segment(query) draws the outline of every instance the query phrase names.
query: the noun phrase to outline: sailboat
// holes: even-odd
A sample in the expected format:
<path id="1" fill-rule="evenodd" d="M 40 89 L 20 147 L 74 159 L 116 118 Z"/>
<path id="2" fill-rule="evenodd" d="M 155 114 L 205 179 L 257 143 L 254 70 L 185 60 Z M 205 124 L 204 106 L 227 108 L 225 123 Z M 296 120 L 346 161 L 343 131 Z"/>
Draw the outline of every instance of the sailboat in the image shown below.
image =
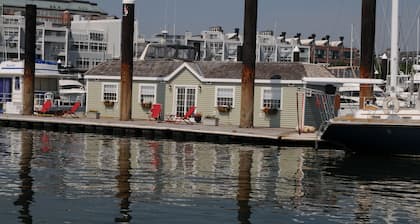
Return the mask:
<path id="1" fill-rule="evenodd" d="M 381 154 L 420 155 L 420 111 L 417 107 L 407 108 L 400 108 L 397 93 L 397 76 L 399 72 L 398 31 L 398 20 L 399 0 L 392 0 L 391 56 L 391 70 L 389 88 L 389 96 L 384 101 L 383 108 L 372 110 L 360 109 L 354 114 L 350 116 L 343 116 L 334 118 L 328 121 L 324 127 L 320 132 L 321 139 L 340 146 L 349 151 L 358 153 Z"/>

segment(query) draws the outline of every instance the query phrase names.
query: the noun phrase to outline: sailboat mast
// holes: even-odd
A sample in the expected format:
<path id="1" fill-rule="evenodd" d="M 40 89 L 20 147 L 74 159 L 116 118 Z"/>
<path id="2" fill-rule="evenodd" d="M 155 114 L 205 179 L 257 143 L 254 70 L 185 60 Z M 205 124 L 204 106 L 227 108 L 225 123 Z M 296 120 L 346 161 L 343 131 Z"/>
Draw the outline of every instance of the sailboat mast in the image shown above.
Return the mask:
<path id="1" fill-rule="evenodd" d="M 398 49 L 399 35 L 399 26 L 398 22 L 399 10 L 399 0 L 392 0 L 392 10 L 391 31 L 391 50 L 390 79 L 390 93 L 391 97 L 396 97 L 396 96 L 397 75 L 399 74 L 399 53 Z"/>

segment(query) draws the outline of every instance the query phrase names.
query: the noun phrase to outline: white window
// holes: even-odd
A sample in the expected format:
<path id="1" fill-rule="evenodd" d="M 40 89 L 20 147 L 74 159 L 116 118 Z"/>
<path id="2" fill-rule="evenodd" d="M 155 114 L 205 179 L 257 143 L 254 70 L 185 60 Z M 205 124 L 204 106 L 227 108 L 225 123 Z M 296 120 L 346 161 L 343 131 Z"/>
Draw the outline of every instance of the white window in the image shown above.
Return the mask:
<path id="1" fill-rule="evenodd" d="M 277 109 L 281 109 L 282 90 L 279 88 L 263 88 L 262 91 L 262 108 Z"/>
<path id="2" fill-rule="evenodd" d="M 142 103 L 154 103 L 156 102 L 155 97 L 156 99 L 156 85 L 144 85 L 140 84 L 139 87 L 139 102 Z"/>
<path id="3" fill-rule="evenodd" d="M 103 83 L 102 88 L 102 101 L 118 102 L 118 84 L 114 83 Z"/>
<path id="4" fill-rule="evenodd" d="M 216 101 L 216 106 L 225 106 L 233 108 L 234 104 L 234 87 L 216 87 L 216 98 L 215 103 Z"/>

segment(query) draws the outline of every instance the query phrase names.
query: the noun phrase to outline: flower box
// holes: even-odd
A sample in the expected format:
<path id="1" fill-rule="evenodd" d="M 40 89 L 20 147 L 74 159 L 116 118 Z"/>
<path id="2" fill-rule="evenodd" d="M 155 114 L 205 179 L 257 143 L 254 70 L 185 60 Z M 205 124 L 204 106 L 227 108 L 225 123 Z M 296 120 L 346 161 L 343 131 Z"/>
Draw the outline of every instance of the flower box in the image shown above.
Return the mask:
<path id="1" fill-rule="evenodd" d="M 278 110 L 276 109 L 278 108 L 270 108 L 266 107 L 261 110 L 267 115 L 272 115 L 276 114 Z"/>
<path id="2" fill-rule="evenodd" d="M 150 109 L 152 107 L 152 103 L 150 102 L 146 103 L 141 103 L 142 108 L 145 109 Z"/>
<path id="3" fill-rule="evenodd" d="M 224 113 L 230 112 L 232 108 L 229 106 L 218 106 L 217 109 L 219 112 Z"/>
<path id="4" fill-rule="evenodd" d="M 105 101 L 103 102 L 106 108 L 107 107 L 113 107 L 114 106 L 114 102 L 112 101 Z"/>

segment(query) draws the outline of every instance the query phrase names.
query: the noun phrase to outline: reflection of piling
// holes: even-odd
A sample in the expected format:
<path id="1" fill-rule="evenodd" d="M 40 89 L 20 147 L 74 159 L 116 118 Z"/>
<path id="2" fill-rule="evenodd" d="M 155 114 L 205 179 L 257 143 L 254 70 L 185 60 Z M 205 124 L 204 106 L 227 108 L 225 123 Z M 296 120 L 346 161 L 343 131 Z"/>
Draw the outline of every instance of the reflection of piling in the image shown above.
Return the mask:
<path id="1" fill-rule="evenodd" d="M 240 128 L 253 128 L 254 98 L 255 67 L 256 53 L 256 39 L 257 17 L 257 12 L 258 10 L 257 5 L 258 0 L 245 0 L 244 27 L 244 41 L 242 51 L 242 58 L 243 62 L 242 69 L 241 101 L 240 122 Z"/>
<path id="2" fill-rule="evenodd" d="M 373 78 L 374 70 L 373 64 L 374 58 L 375 29 L 376 15 L 376 0 L 362 0 L 361 37 L 361 46 L 360 69 L 360 78 Z M 365 100 L 373 96 L 373 86 L 366 84 L 360 84 L 360 108 L 364 108 Z"/>
<path id="3" fill-rule="evenodd" d="M 17 205 L 22 206 L 22 209 L 19 211 L 20 213 L 19 219 L 24 223 L 32 223 L 32 217 L 30 214 L 30 205 L 33 200 L 34 191 L 32 189 L 33 179 L 30 175 L 31 169 L 31 162 L 33 155 L 33 136 L 31 132 L 26 131 L 22 131 L 21 157 L 20 164 L 19 162 L 20 168 L 19 175 L 21 182 L 21 193 L 17 199 L 14 204 Z"/>
<path id="4" fill-rule="evenodd" d="M 121 41 L 121 87 L 120 94 L 121 92 L 120 116 L 120 120 L 125 121 L 131 120 L 132 110 L 132 93 L 133 71 L 133 44 L 134 22 L 134 8 L 135 0 L 123 0 L 123 16 L 122 20 Z"/>
<path id="5" fill-rule="evenodd" d="M 33 115 L 34 99 L 34 92 L 35 84 L 34 86 L 35 72 L 35 53 L 36 45 L 35 41 L 36 35 L 36 5 L 26 5 L 25 22 L 25 50 L 24 73 L 24 78 L 23 83 L 24 81 L 23 92 L 23 115 Z"/>
<path id="6" fill-rule="evenodd" d="M 131 219 L 129 212 L 131 190 L 129 180 L 131 176 L 130 171 L 131 167 L 130 162 L 131 155 L 130 152 L 130 148 L 131 144 L 129 139 L 121 139 L 119 142 L 119 158 L 118 156 L 119 175 L 116 176 L 117 182 L 118 194 L 115 196 L 121 200 L 120 205 L 120 211 L 121 217 L 115 219 L 116 222 L 129 222 Z"/>
<path id="7" fill-rule="evenodd" d="M 239 223 L 250 223 L 251 208 L 249 204 L 250 195 L 251 191 L 251 175 L 252 159 L 252 155 L 253 155 L 252 151 L 241 151 L 240 154 L 239 169 L 238 186 L 237 203 L 239 207 L 238 212 L 238 219 Z"/>

